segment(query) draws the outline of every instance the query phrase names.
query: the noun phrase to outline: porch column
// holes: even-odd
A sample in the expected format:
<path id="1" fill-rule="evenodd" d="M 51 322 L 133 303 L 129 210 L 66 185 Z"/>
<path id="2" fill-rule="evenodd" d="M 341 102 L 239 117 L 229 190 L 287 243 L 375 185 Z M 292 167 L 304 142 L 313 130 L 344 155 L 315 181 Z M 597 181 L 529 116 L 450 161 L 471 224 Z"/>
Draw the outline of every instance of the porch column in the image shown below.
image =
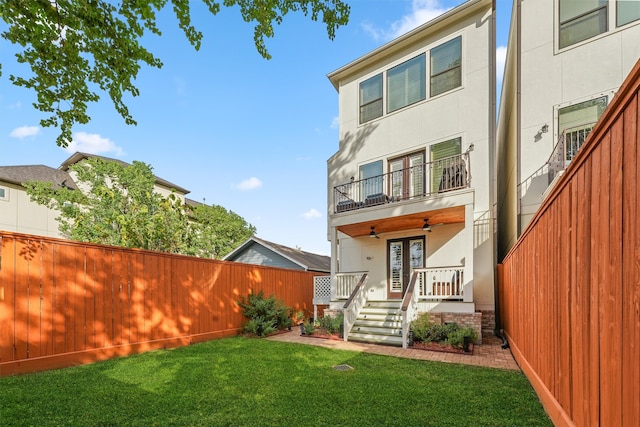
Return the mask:
<path id="1" fill-rule="evenodd" d="M 336 227 L 330 227 L 329 233 L 331 240 L 331 269 L 330 273 L 331 275 L 331 295 L 330 300 L 333 301 L 337 300 L 336 291 L 337 291 L 336 280 L 336 275 L 339 271 L 338 246 L 338 232 Z"/>
<path id="2" fill-rule="evenodd" d="M 471 303 L 474 301 L 473 296 L 474 262 L 474 249 L 475 243 L 474 234 L 474 213 L 473 204 L 465 204 L 465 226 L 464 230 L 465 236 L 464 240 L 465 242 L 465 247 L 464 282 L 465 280 L 464 289 L 464 296 L 463 301 Z"/>

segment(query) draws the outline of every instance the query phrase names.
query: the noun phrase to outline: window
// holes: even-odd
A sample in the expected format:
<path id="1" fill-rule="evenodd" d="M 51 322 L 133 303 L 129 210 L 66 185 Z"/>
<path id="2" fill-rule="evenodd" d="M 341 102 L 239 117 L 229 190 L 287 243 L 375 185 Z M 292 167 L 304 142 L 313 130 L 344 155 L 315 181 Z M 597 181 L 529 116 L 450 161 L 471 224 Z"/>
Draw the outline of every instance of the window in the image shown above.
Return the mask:
<path id="1" fill-rule="evenodd" d="M 461 36 L 432 49 L 430 60 L 430 96 L 433 97 L 457 87 L 461 86 Z"/>
<path id="2" fill-rule="evenodd" d="M 463 178 L 450 175 L 451 168 L 457 165 L 460 160 L 461 148 L 461 138 L 456 138 L 451 140 L 435 144 L 431 146 L 430 153 L 432 165 L 431 172 L 431 191 L 434 193 L 445 191 L 461 187 L 462 180 L 459 182 L 448 178 Z M 466 178 L 463 183 L 466 185 Z"/>
<path id="3" fill-rule="evenodd" d="M 640 1 L 636 0 L 617 0 L 617 26 L 619 27 L 640 19 Z"/>
<path id="4" fill-rule="evenodd" d="M 383 115 L 383 103 L 382 99 L 383 93 L 382 82 L 382 74 L 378 74 L 360 83 L 359 97 L 360 113 L 360 124 L 362 124 L 379 117 Z"/>
<path id="5" fill-rule="evenodd" d="M 383 167 L 382 160 L 381 160 L 360 166 L 359 176 L 361 188 L 362 201 L 364 200 L 369 196 L 382 194 L 382 176 L 383 172 L 382 167 Z"/>
<path id="6" fill-rule="evenodd" d="M 4 201 L 8 201 L 8 192 L 6 188 L 2 187 L 0 187 L 0 200 Z"/>
<path id="7" fill-rule="evenodd" d="M 389 161 L 390 185 L 390 194 L 393 200 L 402 200 L 424 195 L 425 193 L 425 157 L 424 152 L 419 152 L 394 159 Z"/>
<path id="8" fill-rule="evenodd" d="M 426 76 L 425 53 L 416 57 L 388 70 L 387 73 L 387 112 L 392 112 L 426 98 Z"/>
<path id="9" fill-rule="evenodd" d="M 558 110 L 559 130 L 560 133 L 565 132 L 566 163 L 570 162 L 575 156 L 577 152 L 582 145 L 607 106 L 607 96 L 599 98 L 562 108 Z"/>
<path id="10" fill-rule="evenodd" d="M 607 4 L 608 0 L 560 0 L 559 48 L 563 48 L 598 35 L 607 31 Z"/>

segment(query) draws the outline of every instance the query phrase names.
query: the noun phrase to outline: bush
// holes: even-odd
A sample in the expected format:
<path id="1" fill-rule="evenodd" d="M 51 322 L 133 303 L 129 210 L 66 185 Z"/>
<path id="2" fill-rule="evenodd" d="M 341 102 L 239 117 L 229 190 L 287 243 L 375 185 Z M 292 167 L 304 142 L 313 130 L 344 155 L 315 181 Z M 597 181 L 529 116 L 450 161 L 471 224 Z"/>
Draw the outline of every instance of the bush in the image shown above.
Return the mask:
<path id="1" fill-rule="evenodd" d="M 455 331 L 448 336 L 447 341 L 450 345 L 454 347 L 458 347 L 462 348 L 464 343 L 464 338 L 467 337 L 469 343 L 474 342 L 477 338 L 477 332 L 473 328 L 467 327 L 465 328 L 460 328 Z"/>
<path id="2" fill-rule="evenodd" d="M 303 324 L 304 334 L 308 335 L 312 335 L 315 331 L 315 327 L 314 323 L 309 321 L 305 321 Z"/>
<path id="3" fill-rule="evenodd" d="M 411 323 L 411 329 L 413 332 L 413 340 L 416 342 L 446 342 L 454 347 L 462 347 L 464 342 L 464 337 L 468 337 L 470 342 L 476 341 L 477 337 L 477 333 L 473 328 L 469 327 L 462 328 L 457 323 L 439 324 L 435 324 L 431 322 L 429 313 L 423 313 Z"/>
<path id="4" fill-rule="evenodd" d="M 246 298 L 242 296 L 238 304 L 242 308 L 242 313 L 248 320 L 243 329 L 243 332 L 257 335 L 258 336 L 265 336 L 278 330 L 285 329 L 292 325 L 291 316 L 292 310 L 272 295 L 266 299 L 262 290 L 256 294 L 250 293 Z"/>
<path id="5" fill-rule="evenodd" d="M 344 323 L 344 315 L 345 314 L 341 313 L 335 316 L 325 316 L 319 320 L 319 326 L 324 329 L 327 333 L 332 334 L 339 333 L 341 330 Z"/>

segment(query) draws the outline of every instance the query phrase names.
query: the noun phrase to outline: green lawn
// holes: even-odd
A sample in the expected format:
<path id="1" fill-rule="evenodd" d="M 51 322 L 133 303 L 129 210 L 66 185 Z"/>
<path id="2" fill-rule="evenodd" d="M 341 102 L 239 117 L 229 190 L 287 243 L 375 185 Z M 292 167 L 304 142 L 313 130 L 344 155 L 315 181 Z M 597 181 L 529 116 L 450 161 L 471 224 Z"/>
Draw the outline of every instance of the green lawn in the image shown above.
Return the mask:
<path id="1" fill-rule="evenodd" d="M 47 372 L 0 379 L 0 426 L 108 426 L 451 426 L 552 426 L 526 378 L 518 372 L 414 360 L 257 339 L 234 337 L 171 350 L 163 350 L 95 364 Z M 333 366 L 346 363 L 355 369 L 350 371 L 336 371 Z"/>

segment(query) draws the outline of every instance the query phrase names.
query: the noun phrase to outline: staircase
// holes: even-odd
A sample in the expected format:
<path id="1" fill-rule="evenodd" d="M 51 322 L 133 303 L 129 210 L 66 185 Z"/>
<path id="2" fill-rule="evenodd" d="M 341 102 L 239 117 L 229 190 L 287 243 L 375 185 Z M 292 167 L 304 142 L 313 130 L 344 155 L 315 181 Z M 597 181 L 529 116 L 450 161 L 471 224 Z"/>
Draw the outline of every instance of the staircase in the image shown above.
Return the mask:
<path id="1" fill-rule="evenodd" d="M 382 344 L 397 346 L 402 346 L 402 325 L 401 306 L 402 302 L 399 300 L 393 300 L 389 301 L 368 301 L 361 310 L 351 330 L 348 335 L 348 341 L 352 341 Z"/>

